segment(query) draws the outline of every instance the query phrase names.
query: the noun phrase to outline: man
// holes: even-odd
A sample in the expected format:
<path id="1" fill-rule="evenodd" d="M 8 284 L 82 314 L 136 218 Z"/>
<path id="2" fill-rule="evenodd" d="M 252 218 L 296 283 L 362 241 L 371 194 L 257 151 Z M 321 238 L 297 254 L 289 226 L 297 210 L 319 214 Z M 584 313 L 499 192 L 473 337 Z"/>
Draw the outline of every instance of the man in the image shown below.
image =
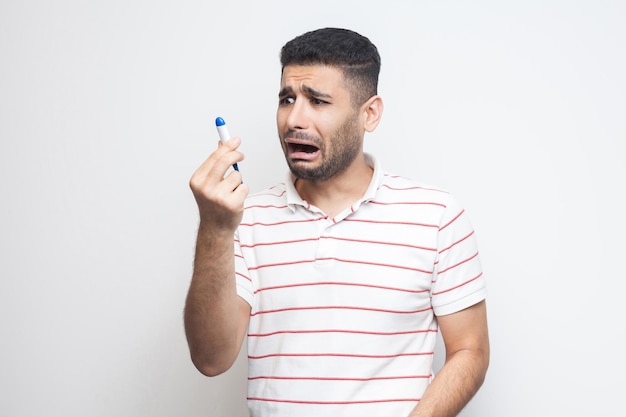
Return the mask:
<path id="1" fill-rule="evenodd" d="M 473 230 L 464 211 L 450 194 L 384 172 L 376 160 L 363 152 L 364 135 L 377 127 L 383 111 L 383 102 L 376 92 L 381 59 L 375 46 L 363 36 L 348 30 L 328 28 L 302 34 L 285 45 L 281 52 L 282 71 L 277 118 L 279 139 L 291 172 L 287 181 L 251 196 L 238 171 L 227 172 L 230 166 L 242 160 L 238 138 L 232 138 L 213 152 L 189 180 L 200 214 L 194 269 L 185 309 L 185 327 L 193 364 L 205 375 L 215 376 L 231 368 L 247 332 L 249 371 L 248 399 L 251 417 L 322 416 L 456 416 L 481 386 L 488 366 L 489 352 L 484 283 Z M 432 373 L 433 351 L 439 330 L 446 348 L 445 364 L 435 377 Z"/>

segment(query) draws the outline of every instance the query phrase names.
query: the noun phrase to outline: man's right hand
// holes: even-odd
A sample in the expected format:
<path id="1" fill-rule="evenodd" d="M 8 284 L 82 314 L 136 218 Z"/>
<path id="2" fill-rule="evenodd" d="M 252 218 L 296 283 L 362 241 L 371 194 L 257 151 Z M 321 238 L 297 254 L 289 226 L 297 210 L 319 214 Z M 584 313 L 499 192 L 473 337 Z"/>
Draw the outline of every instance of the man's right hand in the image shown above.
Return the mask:
<path id="1" fill-rule="evenodd" d="M 248 194 L 248 186 L 242 183 L 241 174 L 237 171 L 233 171 L 226 175 L 227 172 L 232 165 L 243 160 L 244 156 L 237 149 L 241 142 L 239 138 L 233 137 L 223 144 L 220 143 L 218 149 L 214 151 L 196 171 L 190 179 L 190 187 L 198 205 L 201 225 L 215 232 L 221 231 L 230 233 L 234 233 L 242 218 L 244 201 Z"/>

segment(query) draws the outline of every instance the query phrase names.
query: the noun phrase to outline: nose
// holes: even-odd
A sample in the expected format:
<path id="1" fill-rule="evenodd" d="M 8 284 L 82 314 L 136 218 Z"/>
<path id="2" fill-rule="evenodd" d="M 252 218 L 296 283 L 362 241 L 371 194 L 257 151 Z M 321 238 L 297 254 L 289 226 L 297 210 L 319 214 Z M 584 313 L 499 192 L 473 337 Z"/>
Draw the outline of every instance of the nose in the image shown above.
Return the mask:
<path id="1" fill-rule="evenodd" d="M 286 121 L 286 128 L 289 130 L 303 130 L 308 128 L 308 113 L 306 104 L 305 100 L 300 99 L 295 101 L 292 105 L 287 108 Z"/>

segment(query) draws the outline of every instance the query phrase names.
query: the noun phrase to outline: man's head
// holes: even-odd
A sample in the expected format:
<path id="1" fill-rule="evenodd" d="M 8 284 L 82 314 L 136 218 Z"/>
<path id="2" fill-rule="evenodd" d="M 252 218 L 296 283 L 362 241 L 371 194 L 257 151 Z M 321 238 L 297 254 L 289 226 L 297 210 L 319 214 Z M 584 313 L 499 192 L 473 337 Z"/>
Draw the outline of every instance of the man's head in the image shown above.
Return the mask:
<path id="1" fill-rule="evenodd" d="M 283 47 L 281 53 L 282 72 L 277 113 L 277 124 L 280 141 L 288 164 L 295 178 L 317 182 L 323 182 L 347 173 L 362 172 L 364 167 L 363 142 L 365 132 L 371 132 L 376 128 L 383 110 L 382 99 L 376 94 L 380 60 L 376 47 L 366 38 L 354 32 L 343 29 L 321 29 L 298 36 Z"/>
<path id="2" fill-rule="evenodd" d="M 286 66 L 293 65 L 325 65 L 339 69 L 343 74 L 354 105 L 358 107 L 371 97 L 377 94 L 377 88 L 381 62 L 376 46 L 371 43 L 368 38 L 350 30 L 338 28 L 324 28 L 305 33 L 286 43 L 282 48 L 280 58 L 283 72 Z"/>

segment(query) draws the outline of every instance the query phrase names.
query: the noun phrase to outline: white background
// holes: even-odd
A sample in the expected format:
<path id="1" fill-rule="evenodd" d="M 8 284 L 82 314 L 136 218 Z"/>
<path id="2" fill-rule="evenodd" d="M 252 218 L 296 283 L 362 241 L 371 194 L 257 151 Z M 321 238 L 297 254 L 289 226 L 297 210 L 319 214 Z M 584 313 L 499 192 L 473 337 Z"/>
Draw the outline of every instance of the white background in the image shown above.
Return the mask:
<path id="1" fill-rule="evenodd" d="M 182 325 L 182 310 L 191 272 L 197 213 L 187 180 L 218 142 L 213 119 L 221 115 L 243 142 L 242 173 L 254 192 L 283 179 L 286 169 L 276 138 L 275 115 L 279 78 L 278 52 L 283 43 L 300 33 L 323 26 L 342 26 L 364 33 L 378 46 L 383 62 L 379 92 L 387 104 L 380 128 L 366 137 L 366 149 L 379 157 L 386 169 L 452 191 L 468 210 L 476 229 L 489 288 L 488 305 L 493 357 L 487 381 L 462 416 L 618 416 L 623 402 L 626 302 L 624 298 L 626 94 L 626 6 L 619 0 L 441 1 L 154 1 L 5 0 L 0 5 L 0 416 L 223 416 L 245 417 L 245 366 L 243 355 L 230 372 L 214 379 L 203 378 L 190 363 Z"/>

